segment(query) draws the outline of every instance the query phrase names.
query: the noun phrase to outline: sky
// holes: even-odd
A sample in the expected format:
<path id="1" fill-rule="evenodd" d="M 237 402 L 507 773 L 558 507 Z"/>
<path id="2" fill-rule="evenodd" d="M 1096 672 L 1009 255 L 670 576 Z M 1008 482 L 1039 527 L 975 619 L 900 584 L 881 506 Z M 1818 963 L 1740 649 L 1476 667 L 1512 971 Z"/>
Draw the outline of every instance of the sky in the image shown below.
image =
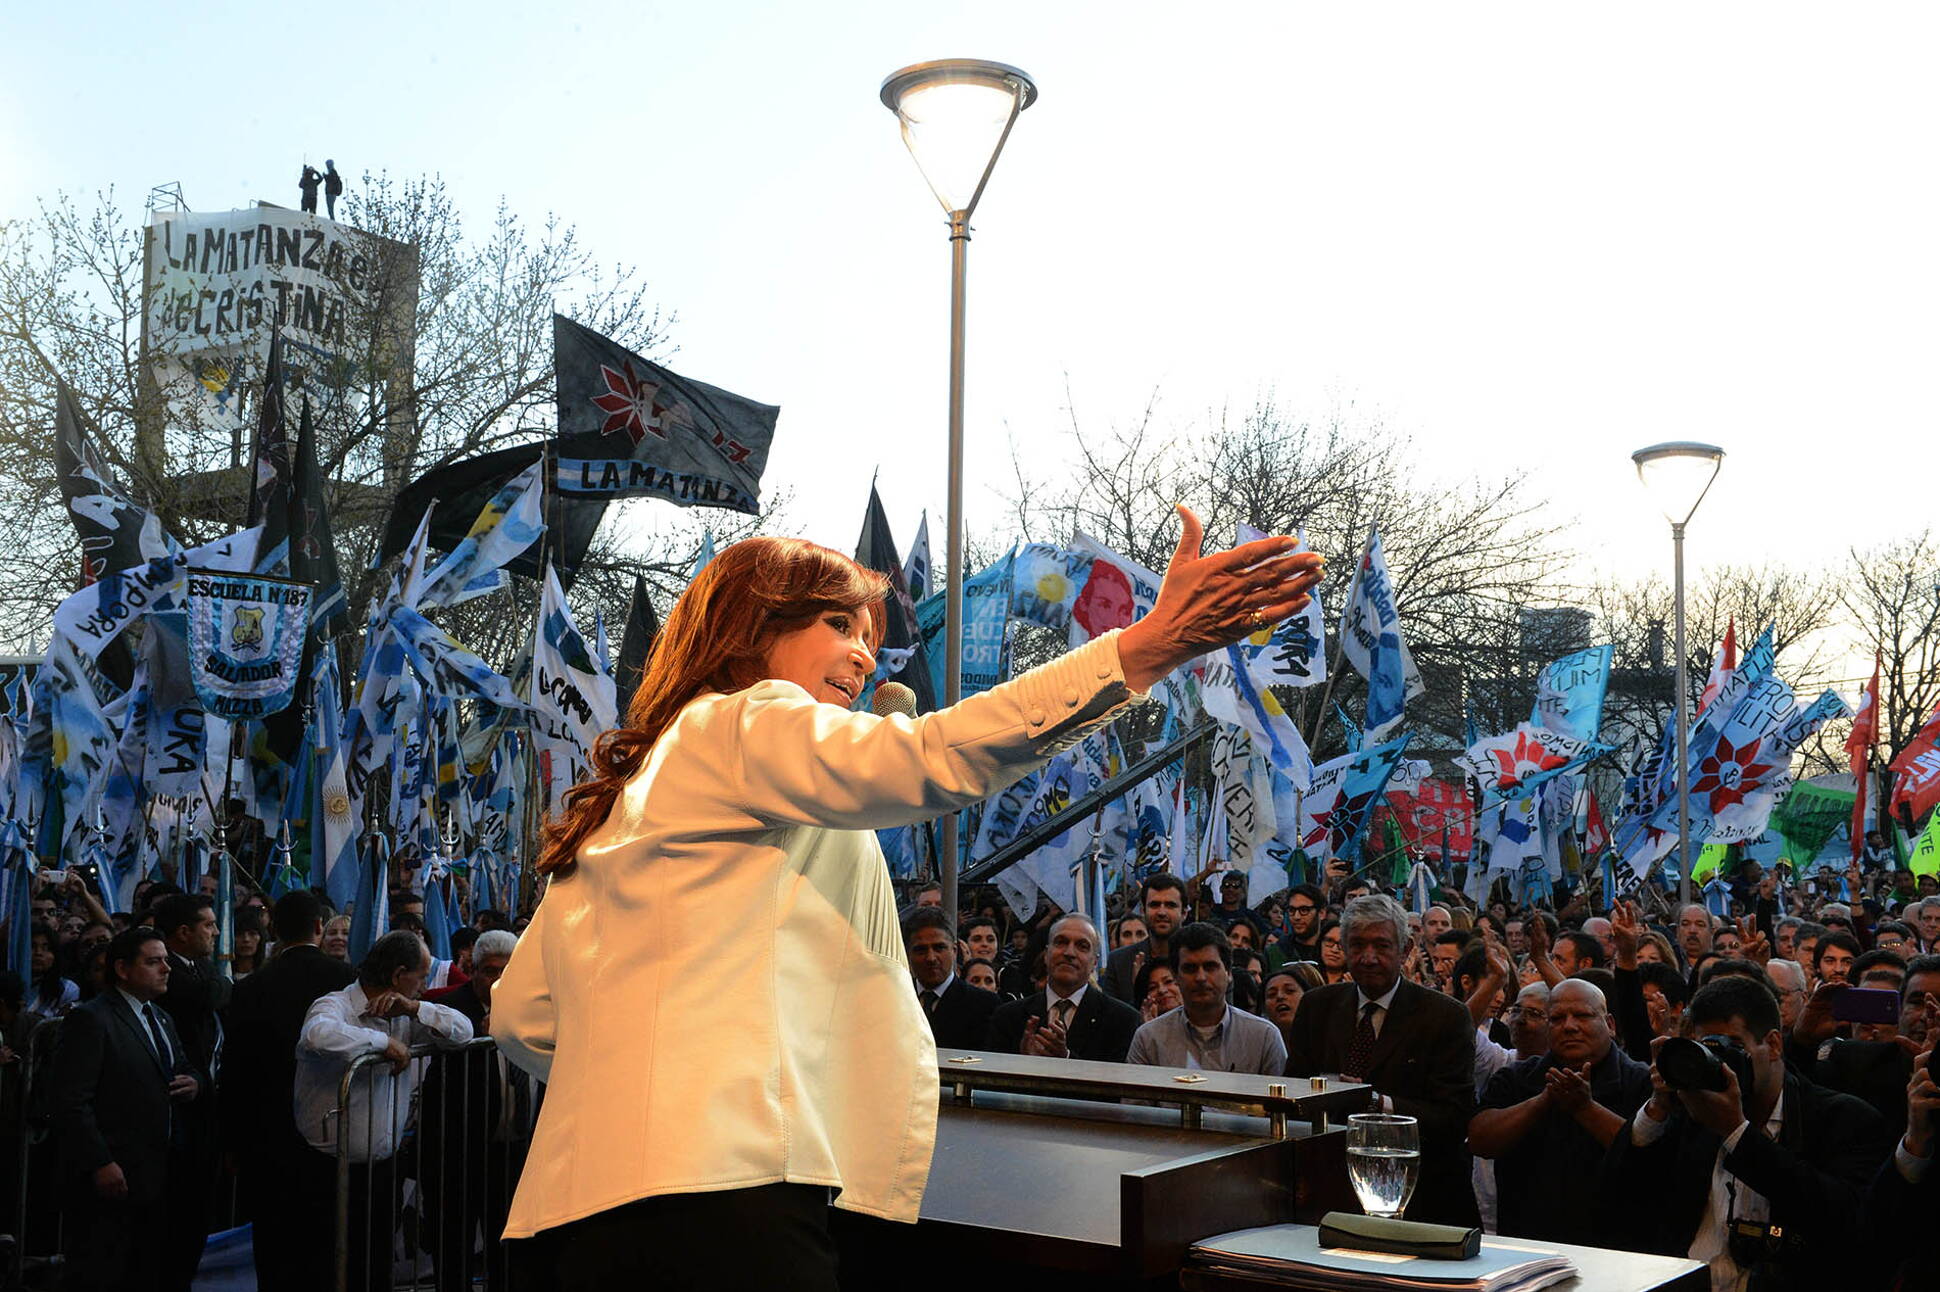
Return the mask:
<path id="1" fill-rule="evenodd" d="M 1186 427 L 1265 395 L 1315 418 L 1343 408 L 1411 435 L 1415 470 L 1458 490 L 1467 478 L 1523 470 L 1573 530 L 1581 578 L 1669 573 L 1669 529 L 1635 479 L 1630 451 L 1665 439 L 1710 441 L 1728 457 L 1688 536 L 1692 577 L 1716 562 L 1821 564 L 1927 525 L 1939 459 L 1940 185 L 1933 159 L 1940 84 L 1930 73 L 1940 10 L 1927 4 L 1413 4 L 735 3 L 347 3 L 299 9 L 208 1 L 186 10 L 151 3 L 10 7 L 0 17 L 0 220 L 29 216 L 42 196 L 113 188 L 137 212 L 149 186 L 178 180 L 194 210 L 295 201 L 299 165 L 331 156 L 346 175 L 439 173 L 480 228 L 500 198 L 534 223 L 550 212 L 575 225 L 598 260 L 638 265 L 673 322 L 674 369 L 783 408 L 767 481 L 792 485 L 797 533 L 852 548 L 873 472 L 901 542 L 928 507 L 939 547 L 946 467 L 947 227 L 876 94 L 889 71 L 925 59 L 976 56 L 1023 67 L 1042 96 L 1017 124 L 976 216 L 970 255 L 966 493 L 972 531 L 1001 526 L 1012 444 L 1062 461 L 1070 398 L 1087 427 L 1133 421 L 1156 392 L 1161 425 Z"/>

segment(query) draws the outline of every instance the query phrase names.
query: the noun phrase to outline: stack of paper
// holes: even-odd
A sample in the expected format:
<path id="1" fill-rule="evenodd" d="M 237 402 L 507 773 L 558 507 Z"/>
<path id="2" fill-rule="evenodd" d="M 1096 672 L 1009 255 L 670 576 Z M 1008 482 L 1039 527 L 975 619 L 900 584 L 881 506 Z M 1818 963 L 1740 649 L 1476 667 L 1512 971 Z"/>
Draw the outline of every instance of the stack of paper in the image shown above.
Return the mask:
<path id="1" fill-rule="evenodd" d="M 1196 1268 L 1242 1275 L 1256 1280 L 1347 1292 L 1412 1289 L 1418 1292 L 1531 1292 L 1573 1276 L 1577 1271 L 1568 1258 L 1551 1248 L 1485 1236 L 1478 1257 L 1465 1260 L 1440 1260 L 1343 1248 L 1321 1248 L 1316 1227 L 1284 1224 L 1227 1233 L 1204 1240 L 1191 1248 L 1191 1262 Z"/>

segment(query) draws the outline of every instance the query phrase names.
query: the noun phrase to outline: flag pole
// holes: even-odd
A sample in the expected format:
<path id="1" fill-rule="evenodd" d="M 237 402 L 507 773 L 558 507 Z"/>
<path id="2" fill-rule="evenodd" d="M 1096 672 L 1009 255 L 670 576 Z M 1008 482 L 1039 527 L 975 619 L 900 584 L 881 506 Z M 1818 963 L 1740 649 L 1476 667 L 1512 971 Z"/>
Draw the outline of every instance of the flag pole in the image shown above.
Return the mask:
<path id="1" fill-rule="evenodd" d="M 1309 747 L 1318 748 L 1333 689 L 1343 660 L 1346 631 L 1346 617 L 1354 605 L 1362 573 L 1367 561 L 1378 525 L 1378 521 L 1371 525 L 1361 554 L 1355 565 L 1346 602 L 1341 608 L 1338 623 L 1335 648 L 1314 722 L 1308 737 Z"/>

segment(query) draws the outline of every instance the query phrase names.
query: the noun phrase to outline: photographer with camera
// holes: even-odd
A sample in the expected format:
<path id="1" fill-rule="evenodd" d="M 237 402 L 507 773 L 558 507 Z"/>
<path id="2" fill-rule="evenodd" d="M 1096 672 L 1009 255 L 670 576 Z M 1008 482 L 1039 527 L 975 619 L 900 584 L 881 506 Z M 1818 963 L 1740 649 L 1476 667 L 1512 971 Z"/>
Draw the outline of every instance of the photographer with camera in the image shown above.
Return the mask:
<path id="1" fill-rule="evenodd" d="M 1824 1089 L 1786 1069 L 1777 999 L 1763 982 L 1734 975 L 1719 978 L 1698 991 L 1686 1011 L 1687 1035 L 1653 1042 L 1652 1095 L 1612 1144 L 1604 1166 L 1613 1230 L 1622 1246 L 1705 1261 L 1710 1267 L 1713 1292 L 1863 1286 L 1871 1254 L 1851 1241 L 1861 1231 L 1862 1201 L 1890 1150 L 1878 1116 L 1860 1100 Z"/>
<path id="2" fill-rule="evenodd" d="M 1932 1252 L 1928 1230 L 1940 1199 L 1940 1173 L 1933 1170 L 1935 1140 L 1940 1137 L 1940 1085 L 1936 1085 L 1935 1042 L 1940 1039 L 1940 957 L 1922 956 L 1910 965 L 1899 1039 L 1910 1042 L 1916 1051 L 1905 1093 L 1906 1129 L 1876 1180 L 1867 1211 L 1875 1245 L 1892 1261 L 1901 1262 L 1895 1287 L 1912 1289 L 1932 1280 Z"/>

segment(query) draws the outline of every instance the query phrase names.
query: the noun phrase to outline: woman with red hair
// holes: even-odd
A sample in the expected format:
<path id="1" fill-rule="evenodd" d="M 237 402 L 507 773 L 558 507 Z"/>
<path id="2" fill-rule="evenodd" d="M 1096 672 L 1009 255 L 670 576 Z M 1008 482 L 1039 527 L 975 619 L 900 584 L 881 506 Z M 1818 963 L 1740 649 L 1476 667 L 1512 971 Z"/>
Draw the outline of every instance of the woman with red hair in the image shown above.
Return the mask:
<path id="1" fill-rule="evenodd" d="M 1154 609 L 1142 620 L 952 707 L 911 719 L 850 711 L 874 670 L 888 581 L 835 552 L 800 540 L 755 537 L 730 546 L 705 568 L 672 609 L 623 725 L 598 742 L 593 778 L 575 787 L 547 833 L 539 870 L 549 877 L 545 897 L 495 990 L 490 1030 L 507 1056 L 549 1084 L 505 1237 L 543 1236 L 526 1261 L 564 1289 L 618 1286 L 835 1288 L 835 1257 L 826 1222 L 829 1204 L 903 1222 L 916 1220 L 934 1141 L 938 1096 L 937 1055 L 910 982 L 891 885 L 873 830 L 924 821 L 991 796 L 1110 718 L 1172 669 L 1297 611 L 1320 576 L 1320 561 L 1280 537 L 1201 557 L 1199 521 L 1181 507 L 1182 536 Z"/>

